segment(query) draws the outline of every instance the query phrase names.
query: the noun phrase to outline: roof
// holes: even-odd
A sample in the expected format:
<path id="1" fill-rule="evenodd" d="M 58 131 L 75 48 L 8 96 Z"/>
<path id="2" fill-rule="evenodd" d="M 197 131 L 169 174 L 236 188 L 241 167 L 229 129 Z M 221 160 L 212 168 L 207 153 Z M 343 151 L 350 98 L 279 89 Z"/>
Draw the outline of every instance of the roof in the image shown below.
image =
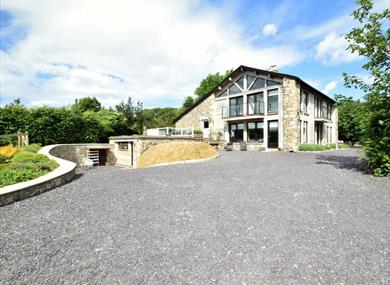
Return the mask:
<path id="1" fill-rule="evenodd" d="M 271 78 L 288 78 L 296 80 L 303 88 L 325 98 L 333 103 L 337 103 L 333 99 L 328 96 L 310 85 L 298 77 L 293 75 L 276 72 L 260 69 L 255 68 L 241 65 L 233 71 L 227 76 L 210 92 L 198 100 L 188 109 L 179 115 L 174 121 L 175 123 L 197 106 L 214 93 L 218 90 L 219 86 L 224 85 L 228 82 L 230 77 L 234 77 L 244 72 L 248 71 L 269 76 Z"/>

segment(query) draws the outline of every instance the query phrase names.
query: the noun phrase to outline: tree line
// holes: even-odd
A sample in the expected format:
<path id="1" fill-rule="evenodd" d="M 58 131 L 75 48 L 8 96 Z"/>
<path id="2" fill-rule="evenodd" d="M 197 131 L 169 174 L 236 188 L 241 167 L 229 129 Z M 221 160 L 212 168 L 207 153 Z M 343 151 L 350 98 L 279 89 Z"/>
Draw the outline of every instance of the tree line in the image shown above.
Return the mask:
<path id="1" fill-rule="evenodd" d="M 142 102 L 134 102 L 131 97 L 112 108 L 104 108 L 98 100 L 94 97 L 86 97 L 75 101 L 71 106 L 63 107 L 52 107 L 48 106 L 32 107 L 23 106 L 18 98 L 15 101 L 0 108 L 0 134 L 10 134 L 20 132 L 29 132 L 30 143 L 39 143 L 43 145 L 62 143 L 74 143 L 107 142 L 109 137 L 115 135 L 123 135 L 142 134 L 144 127 L 150 128 L 173 125 L 173 121 L 178 115 L 180 111 L 178 108 L 165 108 L 143 109 Z M 11 138 L 1 138 L 0 144 L 12 143 Z"/>

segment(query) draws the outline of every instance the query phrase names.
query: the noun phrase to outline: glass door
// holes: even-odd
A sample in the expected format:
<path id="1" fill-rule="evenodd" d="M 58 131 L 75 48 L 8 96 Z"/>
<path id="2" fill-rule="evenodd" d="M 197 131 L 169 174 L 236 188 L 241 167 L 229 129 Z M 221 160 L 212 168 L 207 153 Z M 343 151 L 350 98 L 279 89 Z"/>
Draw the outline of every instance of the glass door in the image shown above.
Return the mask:
<path id="1" fill-rule="evenodd" d="M 268 148 L 278 148 L 278 121 L 268 121 Z"/>

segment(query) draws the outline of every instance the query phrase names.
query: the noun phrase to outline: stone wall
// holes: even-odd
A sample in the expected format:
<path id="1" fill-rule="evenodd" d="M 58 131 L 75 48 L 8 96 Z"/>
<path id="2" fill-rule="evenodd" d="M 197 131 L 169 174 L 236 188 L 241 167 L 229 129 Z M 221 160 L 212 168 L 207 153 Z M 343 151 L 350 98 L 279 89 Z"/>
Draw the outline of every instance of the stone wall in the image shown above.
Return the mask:
<path id="1" fill-rule="evenodd" d="M 111 164 L 115 164 L 115 156 L 113 153 L 113 146 L 108 144 L 65 144 L 63 145 L 59 145 L 54 148 L 50 151 L 50 154 L 57 157 L 70 161 L 74 162 L 78 165 L 81 165 L 83 161 L 86 157 L 89 149 L 107 149 L 107 161 Z"/>
<path id="2" fill-rule="evenodd" d="M 216 136 L 213 134 L 215 127 L 215 95 L 211 95 L 193 109 L 186 114 L 176 122 L 175 126 L 182 128 L 192 127 L 196 130 L 202 130 L 202 123 L 201 118 L 209 118 L 209 124 L 210 136 Z"/>
<path id="3" fill-rule="evenodd" d="M 299 115 L 300 107 L 299 103 L 300 99 L 300 89 L 295 80 L 294 79 L 284 78 L 283 81 L 283 117 L 282 121 L 283 127 L 283 149 L 287 151 L 294 150 L 292 151 L 297 151 L 299 146 Z"/>

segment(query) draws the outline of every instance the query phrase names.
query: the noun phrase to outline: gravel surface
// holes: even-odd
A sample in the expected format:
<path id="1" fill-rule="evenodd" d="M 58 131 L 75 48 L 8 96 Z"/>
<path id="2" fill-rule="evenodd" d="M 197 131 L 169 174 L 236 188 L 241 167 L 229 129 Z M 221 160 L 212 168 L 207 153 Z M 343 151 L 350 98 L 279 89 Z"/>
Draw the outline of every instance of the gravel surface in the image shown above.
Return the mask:
<path id="1" fill-rule="evenodd" d="M 84 172 L 74 181 L 47 193 L 0 208 L 0 284 L 7 284 L 390 284 L 390 179 L 373 177 L 362 172 L 365 164 L 358 160 L 356 150 L 341 150 L 324 153 L 244 152 L 222 152 L 220 157 L 212 161 L 132 170 L 115 167 L 102 167 Z"/>

